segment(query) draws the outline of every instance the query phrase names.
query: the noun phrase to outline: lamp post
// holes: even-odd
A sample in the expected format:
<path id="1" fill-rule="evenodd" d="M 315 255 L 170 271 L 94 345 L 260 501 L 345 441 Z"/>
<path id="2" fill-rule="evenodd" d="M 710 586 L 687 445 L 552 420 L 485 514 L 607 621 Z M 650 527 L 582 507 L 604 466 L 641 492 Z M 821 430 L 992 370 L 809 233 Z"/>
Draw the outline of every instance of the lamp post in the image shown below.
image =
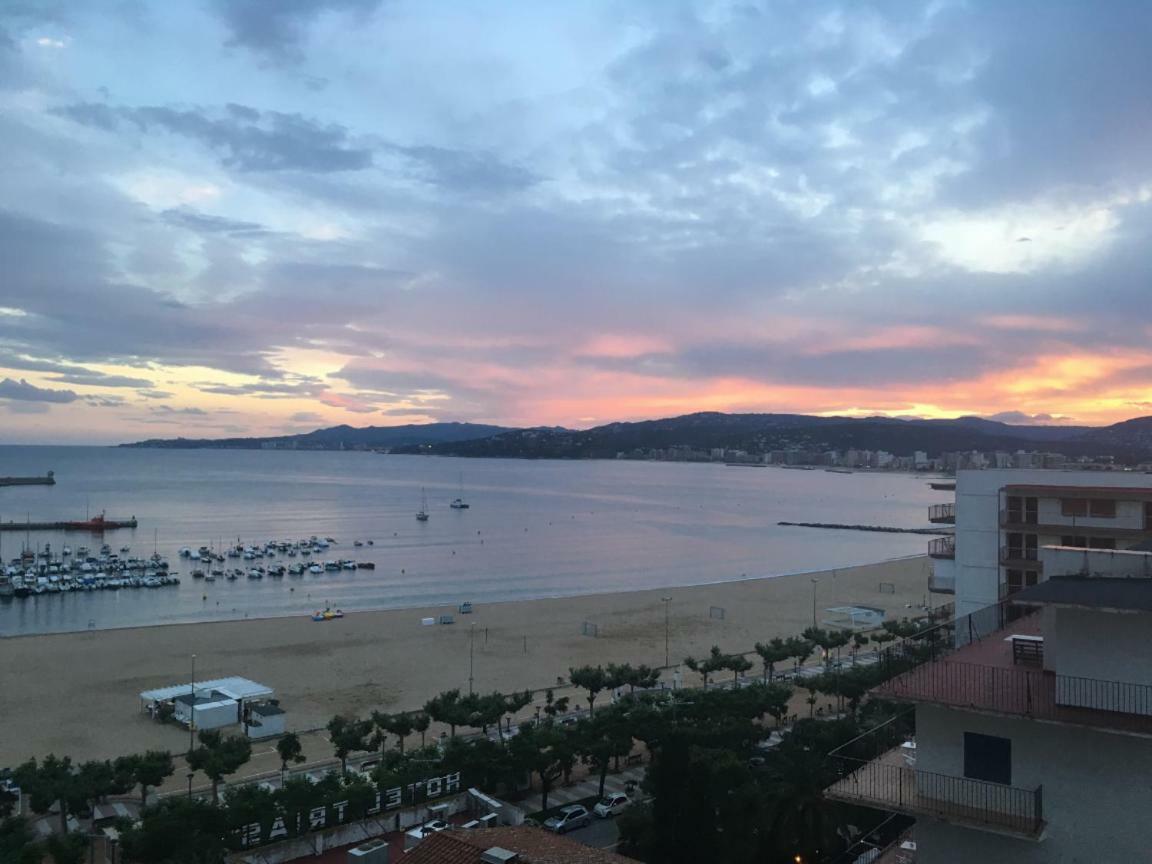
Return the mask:
<path id="1" fill-rule="evenodd" d="M 819 578 L 814 577 L 811 579 L 812 585 L 812 627 L 817 628 L 816 598 L 816 587 L 819 582 Z"/>
<path id="2" fill-rule="evenodd" d="M 189 710 L 189 750 L 191 751 L 194 747 L 194 723 L 196 699 L 195 694 L 195 677 L 196 655 L 194 652 L 191 656 L 191 702 Z"/>
<path id="3" fill-rule="evenodd" d="M 663 596 L 661 599 L 664 604 L 665 612 L 665 669 L 670 665 L 670 652 L 669 648 L 670 642 L 670 605 L 672 598 L 671 596 Z"/>
<path id="4" fill-rule="evenodd" d="M 473 694 L 474 672 L 474 648 L 475 626 L 473 622 L 470 626 L 469 649 L 469 695 Z"/>

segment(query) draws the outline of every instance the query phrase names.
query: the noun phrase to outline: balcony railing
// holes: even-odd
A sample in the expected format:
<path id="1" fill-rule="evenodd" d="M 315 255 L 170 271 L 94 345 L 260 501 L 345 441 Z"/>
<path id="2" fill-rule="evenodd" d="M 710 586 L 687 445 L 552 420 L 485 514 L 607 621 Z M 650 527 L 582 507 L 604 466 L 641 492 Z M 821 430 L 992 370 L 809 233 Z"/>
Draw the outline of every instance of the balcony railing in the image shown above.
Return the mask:
<path id="1" fill-rule="evenodd" d="M 956 516 L 955 503 L 935 504 L 929 507 L 929 521 L 938 524 L 954 524 Z"/>
<path id="2" fill-rule="evenodd" d="M 955 824 L 1036 840 L 1044 830 L 1042 787 L 1028 789 L 922 770 L 916 767 L 915 748 L 908 743 L 910 716 L 902 715 L 858 737 L 828 755 L 841 778 L 823 793 L 830 799 L 916 816 L 928 816 Z M 869 757 L 872 751 L 880 751 L 878 755 Z"/>
<path id="3" fill-rule="evenodd" d="M 929 540 L 928 551 L 928 555 L 933 558 L 947 559 L 951 559 L 955 558 L 955 536 L 946 536 Z"/>
<path id="4" fill-rule="evenodd" d="M 1005 640 L 1007 626 L 1032 610 L 1007 601 L 925 630 L 880 651 L 877 660 L 887 679 L 872 692 L 884 698 L 943 705 L 1112 730 L 1141 735 L 1152 735 L 1152 685 L 1064 675 L 1043 669 L 1016 665 L 1013 646 Z"/>
<path id="5" fill-rule="evenodd" d="M 1038 548 L 1006 546 L 1002 546 L 1000 552 L 1000 563 L 1005 566 L 1022 567 L 1034 567 L 1039 565 L 1039 553 Z"/>

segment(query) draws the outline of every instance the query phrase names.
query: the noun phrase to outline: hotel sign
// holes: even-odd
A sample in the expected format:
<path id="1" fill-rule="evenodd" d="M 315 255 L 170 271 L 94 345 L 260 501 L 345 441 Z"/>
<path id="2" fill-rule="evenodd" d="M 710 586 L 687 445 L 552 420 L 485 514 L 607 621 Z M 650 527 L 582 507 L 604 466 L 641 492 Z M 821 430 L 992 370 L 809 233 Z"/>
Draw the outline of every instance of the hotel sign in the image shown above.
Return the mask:
<path id="1" fill-rule="evenodd" d="M 345 801 L 314 807 L 302 812 L 298 817 L 303 826 L 295 835 L 290 833 L 284 814 L 277 814 L 266 832 L 265 823 L 253 822 L 238 829 L 236 836 L 241 848 L 247 848 L 340 825 L 350 820 L 349 801 Z M 456 772 L 438 777 L 430 778 L 406 785 L 376 790 L 373 802 L 364 813 L 365 817 L 399 809 L 406 805 L 410 805 L 458 793 L 461 788 L 461 774 Z"/>

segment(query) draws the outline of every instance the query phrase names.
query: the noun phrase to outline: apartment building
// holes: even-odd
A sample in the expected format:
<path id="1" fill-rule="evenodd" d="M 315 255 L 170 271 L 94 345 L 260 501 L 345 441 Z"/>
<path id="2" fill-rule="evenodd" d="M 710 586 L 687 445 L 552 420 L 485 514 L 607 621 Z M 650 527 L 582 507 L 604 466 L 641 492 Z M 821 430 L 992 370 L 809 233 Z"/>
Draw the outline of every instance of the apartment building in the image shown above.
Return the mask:
<path id="1" fill-rule="evenodd" d="M 984 470 L 958 472 L 954 503 L 933 505 L 928 518 L 936 524 L 955 524 L 955 536 L 936 538 L 928 545 L 934 568 L 930 586 L 933 591 L 955 591 L 957 615 L 965 615 L 992 605 L 1018 591 L 1038 583 L 1042 576 L 1041 548 L 1050 545 L 1104 549 L 1127 549 L 1152 540 L 1152 475 L 1140 473 L 1039 470 Z"/>
<path id="2" fill-rule="evenodd" d="M 956 598 L 972 608 L 988 597 L 992 602 L 884 651 L 881 660 L 893 675 L 873 695 L 909 705 L 907 712 L 833 753 L 843 777 L 825 792 L 829 798 L 914 816 L 915 861 L 921 864 L 948 862 L 1131 862 L 1152 860 L 1152 847 L 1137 814 L 1152 812 L 1152 551 L 1101 547 L 1139 544 L 1147 535 L 1145 478 L 1138 475 L 1069 477 L 1062 472 L 975 472 L 958 478 L 956 508 Z M 1019 585 L 1008 581 L 1014 569 L 1035 575 Z M 1036 541 L 1018 541 L 1014 535 L 1035 535 Z M 1036 551 L 1021 557 L 1016 549 Z"/>

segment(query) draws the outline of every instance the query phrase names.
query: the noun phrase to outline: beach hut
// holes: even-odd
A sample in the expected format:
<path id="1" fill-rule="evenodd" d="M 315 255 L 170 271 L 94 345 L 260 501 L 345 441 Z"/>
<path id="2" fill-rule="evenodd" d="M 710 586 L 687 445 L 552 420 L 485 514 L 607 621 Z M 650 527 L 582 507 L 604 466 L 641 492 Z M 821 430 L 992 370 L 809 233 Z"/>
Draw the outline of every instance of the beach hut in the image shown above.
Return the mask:
<path id="1" fill-rule="evenodd" d="M 284 734 L 286 716 L 284 710 L 280 708 L 276 700 L 253 702 L 248 707 L 245 727 L 247 736 L 251 739 L 257 740 L 280 736 Z"/>
<path id="2" fill-rule="evenodd" d="M 266 686 L 242 677 L 228 677 L 158 688 L 139 693 L 143 709 L 157 717 L 159 706 L 166 704 L 172 705 L 172 715 L 176 721 L 186 725 L 192 724 L 196 729 L 213 729 L 241 723 L 245 706 L 272 697 L 274 691 Z"/>

